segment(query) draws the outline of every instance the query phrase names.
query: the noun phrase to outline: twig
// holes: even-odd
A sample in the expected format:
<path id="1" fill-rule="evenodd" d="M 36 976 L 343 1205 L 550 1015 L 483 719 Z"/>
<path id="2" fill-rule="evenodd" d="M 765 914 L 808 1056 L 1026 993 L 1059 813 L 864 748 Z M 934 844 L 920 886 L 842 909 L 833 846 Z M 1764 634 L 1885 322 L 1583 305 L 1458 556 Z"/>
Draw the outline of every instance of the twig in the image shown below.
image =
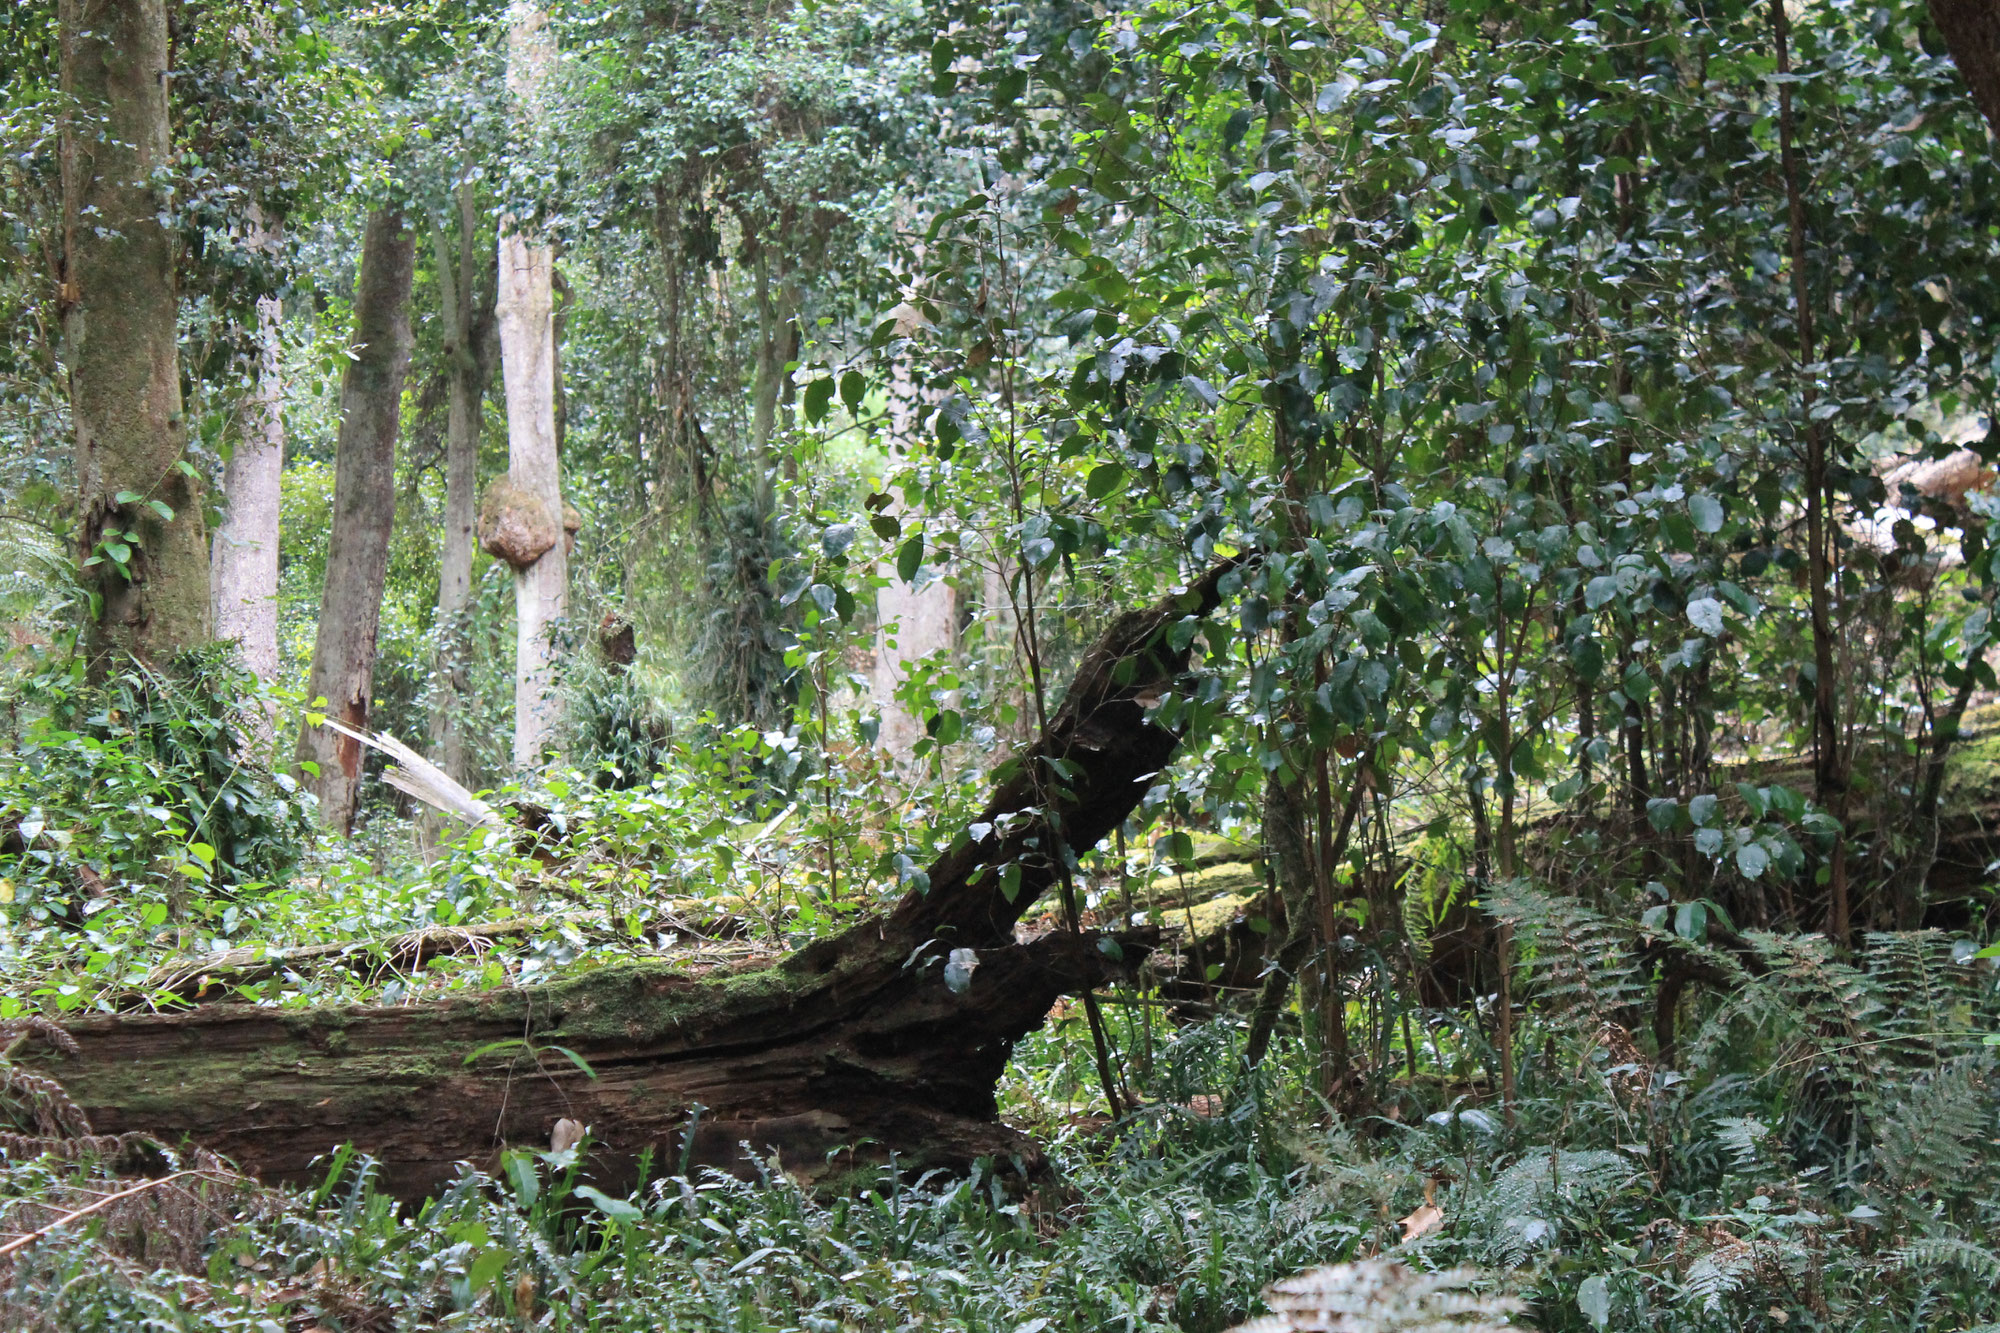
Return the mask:
<path id="1" fill-rule="evenodd" d="M 95 1213 L 116 1202 L 187 1176 L 218 1174 L 211 1171 L 197 1168 L 180 1171 L 130 1187 L 99 1199 L 84 1207 L 63 1215 L 38 1228 L 0 1246 L 0 1258 L 4 1258 L 69 1223 Z"/>

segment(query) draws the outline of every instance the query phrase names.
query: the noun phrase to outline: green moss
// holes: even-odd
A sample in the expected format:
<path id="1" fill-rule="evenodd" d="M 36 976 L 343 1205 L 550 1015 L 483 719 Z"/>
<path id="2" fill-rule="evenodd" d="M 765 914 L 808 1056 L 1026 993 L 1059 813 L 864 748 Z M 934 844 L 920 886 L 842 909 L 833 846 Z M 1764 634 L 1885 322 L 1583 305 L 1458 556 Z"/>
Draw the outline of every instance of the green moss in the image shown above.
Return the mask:
<path id="1" fill-rule="evenodd" d="M 770 965 L 696 980 L 671 967 L 649 962 L 604 967 L 542 988 L 532 1002 L 538 1015 L 537 1030 L 577 1042 L 619 1042 L 666 1036 L 730 1010 L 752 1011 L 766 1004 L 777 1004 L 801 988 L 798 980 Z"/>

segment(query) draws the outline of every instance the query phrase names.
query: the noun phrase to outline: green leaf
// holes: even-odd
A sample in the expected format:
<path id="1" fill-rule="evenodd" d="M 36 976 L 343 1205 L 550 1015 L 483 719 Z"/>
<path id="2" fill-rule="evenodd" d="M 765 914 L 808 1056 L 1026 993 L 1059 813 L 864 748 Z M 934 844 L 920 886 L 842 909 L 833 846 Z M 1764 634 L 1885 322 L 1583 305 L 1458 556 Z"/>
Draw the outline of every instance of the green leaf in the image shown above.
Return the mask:
<path id="1" fill-rule="evenodd" d="M 113 495 L 114 503 L 121 506 L 139 503 L 143 498 L 142 494 L 129 490 L 123 490 Z"/>
<path id="2" fill-rule="evenodd" d="M 1611 1300 L 1607 1278 L 1601 1274 L 1595 1274 L 1585 1279 L 1578 1288 L 1577 1301 L 1580 1312 L 1599 1330 L 1608 1328 L 1611 1312 Z"/>
<path id="3" fill-rule="evenodd" d="M 636 1222 L 644 1217 L 644 1211 L 627 1200 L 612 1198 L 592 1186 L 582 1185 L 576 1188 L 575 1193 L 588 1200 L 601 1212 L 608 1217 L 620 1222 Z"/>
<path id="4" fill-rule="evenodd" d="M 540 1181 L 533 1155 L 525 1151 L 516 1150 L 503 1153 L 503 1168 L 523 1206 L 532 1207 L 540 1193 Z"/>
<path id="5" fill-rule="evenodd" d="M 830 377 L 824 377 L 808 383 L 803 394 L 803 410 L 806 420 L 812 424 L 820 424 L 826 416 L 835 388 L 835 381 Z"/>
<path id="6" fill-rule="evenodd" d="M 498 1247 L 485 1250 L 468 1270 L 467 1279 L 470 1288 L 475 1294 L 484 1290 L 504 1271 L 513 1255 L 510 1251 Z"/>
<path id="7" fill-rule="evenodd" d="M 1714 496 L 1704 493 L 1696 493 L 1687 497 L 1688 512 L 1697 530 L 1706 534 L 1716 533 L 1723 526 L 1725 511 L 1722 502 Z"/>
<path id="8" fill-rule="evenodd" d="M 872 514 L 869 519 L 870 526 L 878 538 L 886 542 L 894 541 L 901 533 L 901 522 L 896 516 L 888 514 Z"/>
<path id="9" fill-rule="evenodd" d="M 163 501 L 155 499 L 147 502 L 148 506 L 160 517 L 162 521 L 171 523 L 175 517 L 175 511 Z"/>
<path id="10" fill-rule="evenodd" d="M 1086 485 L 1087 494 L 1093 500 L 1103 500 L 1119 489 L 1125 479 L 1125 469 L 1117 463 L 1103 463 L 1093 468 L 1089 474 Z"/>
<path id="11" fill-rule="evenodd" d="M 1760 843 L 1750 842 L 1737 849 L 1736 858 L 1739 870 L 1748 879 L 1757 879 L 1769 865 L 1770 858 L 1768 853 Z"/>
<path id="12" fill-rule="evenodd" d="M 591 1065 L 578 1053 L 567 1047 L 557 1045 L 546 1048 L 561 1054 L 566 1058 L 590 1079 L 595 1080 L 597 1076 Z"/>
<path id="13" fill-rule="evenodd" d="M 923 562 L 924 545 L 921 533 L 911 535 L 899 550 L 896 563 L 898 576 L 905 582 L 913 582 Z"/>
<path id="14" fill-rule="evenodd" d="M 840 375 L 838 387 L 839 394 L 842 402 L 850 414 L 858 415 L 867 391 L 867 383 L 865 378 L 858 370 L 850 369 Z"/>

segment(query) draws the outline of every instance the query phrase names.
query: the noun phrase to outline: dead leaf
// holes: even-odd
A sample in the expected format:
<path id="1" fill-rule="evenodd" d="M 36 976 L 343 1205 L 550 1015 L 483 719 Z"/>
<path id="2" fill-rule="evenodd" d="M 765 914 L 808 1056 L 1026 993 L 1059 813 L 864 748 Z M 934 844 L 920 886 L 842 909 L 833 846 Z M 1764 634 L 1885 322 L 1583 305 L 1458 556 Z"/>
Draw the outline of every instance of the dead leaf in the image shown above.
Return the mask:
<path id="1" fill-rule="evenodd" d="M 551 1130 L 550 1147 L 551 1152 L 559 1153 L 575 1147 L 585 1136 L 585 1127 L 578 1121 L 568 1118 L 560 1118 Z"/>
<path id="2" fill-rule="evenodd" d="M 1441 1209 L 1430 1203 L 1424 1203 L 1398 1222 L 1403 1231 L 1402 1242 L 1406 1244 L 1437 1230 L 1444 1223 L 1445 1215 Z"/>

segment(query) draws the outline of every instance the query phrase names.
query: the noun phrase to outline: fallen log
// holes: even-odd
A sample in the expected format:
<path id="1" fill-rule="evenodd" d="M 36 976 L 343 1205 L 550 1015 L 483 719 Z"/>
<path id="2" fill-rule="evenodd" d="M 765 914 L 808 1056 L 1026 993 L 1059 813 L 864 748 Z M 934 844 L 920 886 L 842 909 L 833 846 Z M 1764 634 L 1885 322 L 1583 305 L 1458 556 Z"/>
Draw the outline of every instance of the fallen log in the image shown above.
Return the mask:
<path id="1" fill-rule="evenodd" d="M 1064 852 L 1088 849 L 1131 813 L 1180 740 L 1146 714 L 1184 680 L 1188 655 L 1168 644 L 1171 626 L 1216 607 L 1233 563 L 1148 609 L 1122 615 L 1087 653 L 1046 733 L 1002 775 L 982 814 L 892 911 L 775 964 L 693 979 L 664 962 L 610 966 L 554 983 L 400 1007 L 281 1010 L 224 1003 L 171 1014 L 96 1017 L 68 1025 L 78 1052 L 36 1051 L 17 1058 L 62 1082 L 101 1134 L 135 1129 L 198 1141 L 270 1183 L 313 1181 L 318 1158 L 347 1143 L 379 1160 L 383 1188 L 409 1200 L 437 1191 L 465 1160 L 488 1166 L 505 1145 L 545 1146 L 558 1118 L 587 1124 L 593 1137 L 592 1173 L 612 1183 L 630 1179 L 641 1157 L 741 1167 L 743 1148 L 811 1177 L 890 1156 L 913 1168 L 1037 1154 L 1028 1139 L 998 1123 L 994 1089 L 1017 1039 L 1036 1028 L 1059 996 L 1096 988 L 1146 955 L 1153 933 L 1057 933 L 1017 939 L 1016 923 L 1057 878 Z M 959 967 L 946 981 L 948 955 L 964 948 Z"/>

